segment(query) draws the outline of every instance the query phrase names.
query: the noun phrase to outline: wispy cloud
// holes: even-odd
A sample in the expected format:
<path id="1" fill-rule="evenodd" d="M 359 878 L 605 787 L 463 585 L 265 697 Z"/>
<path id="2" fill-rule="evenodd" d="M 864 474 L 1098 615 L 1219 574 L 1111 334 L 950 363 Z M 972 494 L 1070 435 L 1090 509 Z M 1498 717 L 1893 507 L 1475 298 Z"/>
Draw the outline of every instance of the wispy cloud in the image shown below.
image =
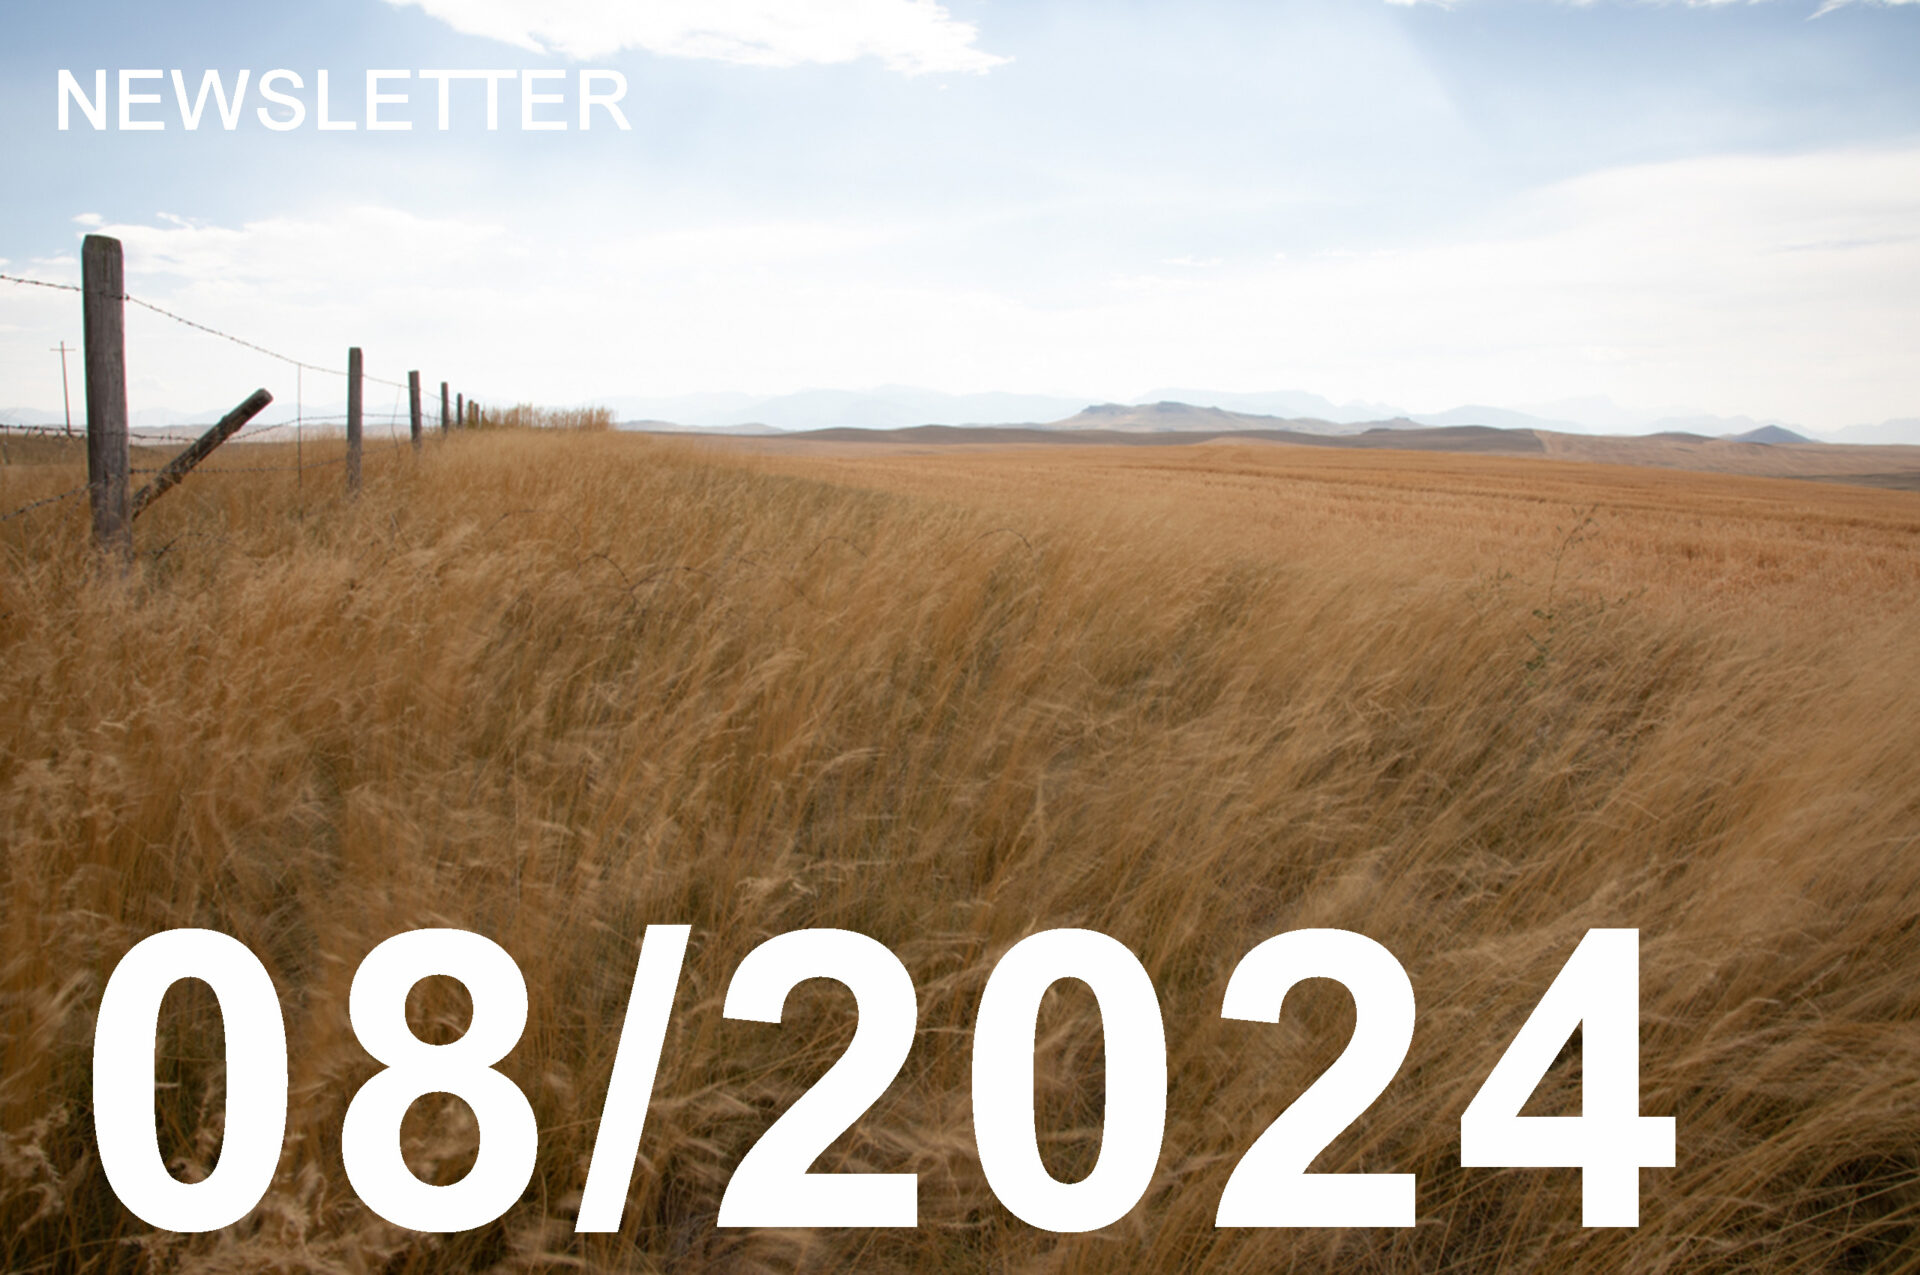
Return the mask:
<path id="1" fill-rule="evenodd" d="M 1888 6 L 1920 3 L 1920 0 L 1826 0 L 1813 16 L 1817 17 L 1839 9 L 1855 5 Z"/>
<path id="2" fill-rule="evenodd" d="M 813 63 L 843 63 L 873 56 L 900 73 L 983 72 L 1006 60 L 976 47 L 977 28 L 953 17 L 935 0 L 656 0 L 609 3 L 604 0 L 388 0 L 395 5 L 414 5 L 462 32 L 585 60 L 634 49 L 665 56 L 779 67 Z"/>
<path id="3" fill-rule="evenodd" d="M 1817 17 L 1839 9 L 1858 6 L 1879 7 L 1920 4 L 1920 0 L 1823 0 L 1812 16 Z M 1625 0 L 1625 2 L 1643 5 L 1662 5 L 1679 4 L 1688 7 L 1722 7 L 1738 4 L 1761 4 L 1770 0 Z M 1390 4 L 1407 7 L 1424 4 L 1447 8 L 1457 8 L 1463 0 L 1386 0 Z M 1552 2 L 1579 7 L 1591 7 L 1601 0 L 1552 0 Z"/>
<path id="4" fill-rule="evenodd" d="M 1625 3 L 1643 5 L 1665 5 L 1678 4 L 1687 7 L 1722 7 L 1735 4 L 1752 4 L 1767 3 L 1769 0 L 1624 0 Z M 1386 0 L 1389 4 L 1408 6 L 1431 4 L 1447 8 L 1458 7 L 1462 0 Z M 1592 7 L 1602 0 L 1552 0 L 1552 2 L 1575 7 Z M 1828 7 L 1849 2 L 1849 0 L 1828 0 Z M 1905 3 L 1913 0 L 1876 0 L 1876 2 Z"/>

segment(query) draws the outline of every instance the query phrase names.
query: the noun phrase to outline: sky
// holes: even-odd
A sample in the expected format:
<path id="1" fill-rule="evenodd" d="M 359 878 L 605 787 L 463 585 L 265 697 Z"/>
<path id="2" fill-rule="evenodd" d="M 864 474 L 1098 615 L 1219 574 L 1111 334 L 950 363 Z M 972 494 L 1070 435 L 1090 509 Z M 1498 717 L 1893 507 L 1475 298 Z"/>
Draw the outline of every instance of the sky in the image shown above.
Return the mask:
<path id="1" fill-rule="evenodd" d="M 107 232 L 125 242 L 129 293 L 315 365 L 338 368 L 359 344 L 372 374 L 398 380 L 412 367 L 487 399 L 570 403 L 727 390 L 755 394 L 894 384 L 1128 400 L 1164 384 L 1247 392 L 1291 389 L 1430 412 L 1468 403 L 1527 408 L 1601 397 L 1643 413 L 1742 415 L 1827 429 L 1920 415 L 1920 2 L 1453 0 L 339 0 L 301 4 L 0 0 L 0 139 L 9 189 L 0 203 L 0 273 L 75 283 L 82 235 Z M 284 403 L 339 399 L 339 385 L 136 309 L 129 315 L 129 390 L 135 409 L 218 410 L 264 384 Z M 60 408 L 58 343 L 80 341 L 75 296 L 0 282 L 0 408 Z M 191 99 L 207 69 L 251 78 L 232 131 L 211 99 L 190 131 L 167 78 L 131 82 L 142 132 L 120 129 L 119 72 L 179 69 Z M 560 72 L 501 81 L 498 129 L 487 129 L 481 81 L 451 83 L 448 130 L 438 128 L 435 68 Z M 260 122 L 260 77 L 283 67 L 300 75 L 304 123 L 282 132 Z M 601 107 L 579 128 L 581 72 L 619 72 L 626 131 Z M 62 69 L 90 96 L 105 70 L 104 130 L 73 100 L 59 129 Z M 366 71 L 399 70 L 380 118 L 411 130 L 368 130 Z M 526 84 L 562 99 L 532 110 L 564 131 L 522 128 Z M 315 80 L 329 72 L 330 119 L 356 128 L 319 129 Z"/>

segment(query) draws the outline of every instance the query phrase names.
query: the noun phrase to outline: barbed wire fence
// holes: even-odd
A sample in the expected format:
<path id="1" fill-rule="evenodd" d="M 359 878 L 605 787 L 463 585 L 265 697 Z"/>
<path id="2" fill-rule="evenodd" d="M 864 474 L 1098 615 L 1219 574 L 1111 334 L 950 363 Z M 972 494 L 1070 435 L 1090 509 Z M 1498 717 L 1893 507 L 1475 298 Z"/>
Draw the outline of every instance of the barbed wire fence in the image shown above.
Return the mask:
<path id="1" fill-rule="evenodd" d="M 221 445 L 237 437 L 251 442 L 290 432 L 295 451 L 294 464 L 212 465 L 202 472 L 241 474 L 294 473 L 301 484 L 308 470 L 345 468 L 348 495 L 358 494 L 366 426 L 383 424 L 394 449 L 422 447 L 425 424 L 419 371 L 410 372 L 404 383 L 364 373 L 360 348 L 350 349 L 347 370 L 299 359 L 125 292 L 121 243 L 107 236 L 88 235 L 83 245 L 81 285 L 0 273 L 0 283 L 79 294 L 83 303 L 88 483 L 0 513 L 0 525 L 87 494 L 91 499 L 95 543 L 130 553 L 132 519 L 197 468 Z M 126 400 L 124 307 L 131 305 L 186 328 L 290 366 L 295 375 L 294 416 L 262 425 L 255 418 L 274 399 L 262 388 L 218 422 L 196 422 L 141 429 L 130 428 Z M 346 381 L 348 407 L 345 414 L 304 412 L 304 381 L 307 373 Z M 441 381 L 438 417 L 439 433 L 481 424 L 479 407 Z M 345 454 L 310 462 L 305 457 L 305 434 L 311 429 L 346 438 Z M 74 439 L 71 429 L 0 422 L 0 443 L 11 437 Z M 136 442 L 153 447 L 183 446 L 183 450 L 162 465 L 132 466 L 131 445 Z M 364 409 L 365 387 L 370 384 L 395 391 L 390 409 L 370 416 Z M 135 474 L 152 478 L 138 493 L 129 490 Z"/>

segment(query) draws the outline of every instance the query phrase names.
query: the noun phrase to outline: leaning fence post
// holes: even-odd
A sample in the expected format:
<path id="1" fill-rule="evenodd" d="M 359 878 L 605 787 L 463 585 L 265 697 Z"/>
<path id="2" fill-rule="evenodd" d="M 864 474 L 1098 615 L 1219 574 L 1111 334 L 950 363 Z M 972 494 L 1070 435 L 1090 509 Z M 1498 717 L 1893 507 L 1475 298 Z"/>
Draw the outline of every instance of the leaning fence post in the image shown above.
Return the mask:
<path id="1" fill-rule="evenodd" d="M 410 435 L 413 448 L 417 454 L 422 445 L 422 434 L 423 422 L 420 372 L 411 370 L 409 378 Z"/>
<path id="2" fill-rule="evenodd" d="M 129 519 L 136 518 L 153 503 L 177 485 L 211 453 L 241 429 L 273 401 L 271 394 L 263 388 L 253 394 L 163 467 L 154 480 L 135 494 L 131 499 Z"/>
<path id="3" fill-rule="evenodd" d="M 83 242 L 83 315 L 85 376 L 87 399 L 87 455 L 93 531 L 96 546 L 131 554 L 131 522 L 128 512 L 129 444 L 125 360 L 123 245 L 115 238 L 89 234 Z"/>
<path id="4" fill-rule="evenodd" d="M 348 385 L 346 480 L 349 495 L 357 495 L 361 487 L 363 371 L 362 350 L 358 347 L 351 347 L 348 356 Z"/>

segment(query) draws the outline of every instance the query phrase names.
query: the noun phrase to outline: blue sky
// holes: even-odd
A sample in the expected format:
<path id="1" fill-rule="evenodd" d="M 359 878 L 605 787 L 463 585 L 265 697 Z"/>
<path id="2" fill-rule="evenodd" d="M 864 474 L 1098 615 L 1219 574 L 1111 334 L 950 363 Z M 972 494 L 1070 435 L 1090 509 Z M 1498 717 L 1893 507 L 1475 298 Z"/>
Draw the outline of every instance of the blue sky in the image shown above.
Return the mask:
<path id="1" fill-rule="evenodd" d="M 79 236 L 100 225 L 127 242 L 130 291 L 298 356 L 337 364 L 351 342 L 386 376 L 417 366 L 490 397 L 565 402 L 617 396 L 911 383 L 952 391 L 1009 390 L 1127 398 L 1167 383 L 1246 391 L 1294 388 L 1433 411 L 1467 401 L 1524 407 L 1595 395 L 1643 408 L 1776 417 L 1825 428 L 1920 414 L 1920 5 L 1776 0 L 1708 4 L 1533 0 L 1234 2 L 805 0 L 338 0 L 332 4 L 12 2 L 0 9 L 0 126 L 11 179 L 0 212 L 0 272 L 72 280 Z M 617 69 L 632 131 L 520 132 L 518 83 L 502 85 L 502 129 L 486 132 L 470 84 L 447 133 L 434 128 L 433 87 L 410 81 L 412 132 L 265 130 L 252 88 L 238 128 L 181 130 L 170 84 L 151 82 L 160 133 L 56 129 L 56 73 L 140 68 L 266 72 L 279 67 L 331 74 L 336 116 L 361 121 L 367 68 Z M 131 372 L 136 407 L 211 407 L 288 379 L 272 363 L 136 315 Z M 58 406 L 56 342 L 78 340 L 78 308 L 62 296 L 0 284 L 0 405 Z"/>

